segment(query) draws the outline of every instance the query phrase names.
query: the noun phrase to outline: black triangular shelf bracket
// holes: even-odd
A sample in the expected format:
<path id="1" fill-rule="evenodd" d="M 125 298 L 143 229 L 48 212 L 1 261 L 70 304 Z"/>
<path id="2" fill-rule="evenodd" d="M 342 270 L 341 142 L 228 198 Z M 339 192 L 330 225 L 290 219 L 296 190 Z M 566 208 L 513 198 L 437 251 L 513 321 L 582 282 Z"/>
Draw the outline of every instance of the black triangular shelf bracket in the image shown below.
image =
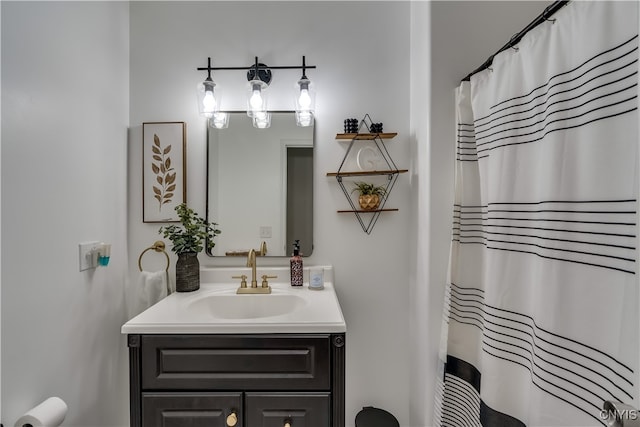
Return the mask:
<path id="1" fill-rule="evenodd" d="M 354 213 L 364 232 L 369 235 L 372 231 L 381 213 L 384 212 L 396 211 L 399 209 L 385 208 L 386 203 L 400 173 L 408 172 L 408 169 L 399 169 L 391 157 L 385 145 L 383 140 L 395 137 L 398 133 L 371 133 L 370 130 L 373 123 L 369 115 L 367 113 L 359 124 L 358 133 L 345 133 L 336 135 L 336 139 L 341 140 L 349 140 L 349 144 L 337 172 L 330 172 L 326 175 L 335 177 L 351 207 L 351 210 L 338 210 L 338 213 Z M 345 185 L 344 178 L 363 176 L 383 176 L 387 175 L 387 180 L 384 186 L 385 190 L 385 194 L 381 197 L 379 207 L 374 210 L 364 210 L 358 206 L 351 196 Z M 348 171 L 344 170 L 346 160 L 347 160 L 356 141 L 362 141 L 373 143 L 380 154 L 386 168 L 382 168 L 374 170 Z"/>

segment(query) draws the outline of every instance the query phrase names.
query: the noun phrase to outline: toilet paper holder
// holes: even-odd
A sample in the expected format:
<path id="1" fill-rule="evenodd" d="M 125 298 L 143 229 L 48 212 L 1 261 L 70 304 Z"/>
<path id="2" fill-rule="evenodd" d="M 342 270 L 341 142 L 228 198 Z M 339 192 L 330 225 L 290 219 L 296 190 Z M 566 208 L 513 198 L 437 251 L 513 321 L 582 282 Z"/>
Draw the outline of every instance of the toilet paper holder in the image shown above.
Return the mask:
<path id="1" fill-rule="evenodd" d="M 600 412 L 600 417 L 608 427 L 640 427 L 640 411 L 633 406 L 619 402 L 611 401 L 604 401 L 602 410 Z"/>

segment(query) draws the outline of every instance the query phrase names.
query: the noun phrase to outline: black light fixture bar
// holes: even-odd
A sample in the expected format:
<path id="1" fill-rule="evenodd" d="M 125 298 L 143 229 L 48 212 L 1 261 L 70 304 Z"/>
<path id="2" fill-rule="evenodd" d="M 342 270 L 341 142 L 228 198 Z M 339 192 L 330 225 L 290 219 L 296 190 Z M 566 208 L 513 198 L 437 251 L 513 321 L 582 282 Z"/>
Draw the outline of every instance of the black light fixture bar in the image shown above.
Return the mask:
<path id="1" fill-rule="evenodd" d="M 306 65 L 305 56 L 302 57 L 302 65 L 298 66 L 268 66 L 264 64 L 259 63 L 257 55 L 255 58 L 256 63 L 249 66 L 237 67 L 211 67 L 211 57 L 208 58 L 208 67 L 200 67 L 196 69 L 199 71 L 205 71 L 234 70 L 243 70 L 248 71 L 252 69 L 302 69 L 304 75 L 307 69 L 314 69 L 317 67 L 313 65 Z"/>

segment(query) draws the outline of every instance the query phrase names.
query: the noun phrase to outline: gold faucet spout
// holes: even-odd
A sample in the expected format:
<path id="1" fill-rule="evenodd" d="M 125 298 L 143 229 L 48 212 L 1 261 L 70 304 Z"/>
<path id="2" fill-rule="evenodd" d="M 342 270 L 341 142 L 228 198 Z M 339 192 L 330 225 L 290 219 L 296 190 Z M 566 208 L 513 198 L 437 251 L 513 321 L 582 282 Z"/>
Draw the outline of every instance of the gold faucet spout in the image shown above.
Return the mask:
<path id="1" fill-rule="evenodd" d="M 251 287 L 256 289 L 257 285 L 256 272 L 256 253 L 255 249 L 251 249 L 249 252 L 247 259 L 247 263 L 246 266 L 252 268 L 251 283 Z"/>

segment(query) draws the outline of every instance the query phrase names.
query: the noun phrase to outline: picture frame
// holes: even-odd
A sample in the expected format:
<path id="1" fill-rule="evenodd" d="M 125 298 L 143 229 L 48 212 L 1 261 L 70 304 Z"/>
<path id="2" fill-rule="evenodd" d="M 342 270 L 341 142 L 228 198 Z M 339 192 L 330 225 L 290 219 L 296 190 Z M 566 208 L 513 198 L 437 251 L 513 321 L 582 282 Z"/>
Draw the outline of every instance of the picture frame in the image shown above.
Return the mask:
<path id="1" fill-rule="evenodd" d="M 142 161 L 142 207 L 144 223 L 153 223 L 178 222 L 179 220 L 175 211 L 175 207 L 186 202 L 186 122 L 142 122 L 142 148 L 143 152 Z"/>

